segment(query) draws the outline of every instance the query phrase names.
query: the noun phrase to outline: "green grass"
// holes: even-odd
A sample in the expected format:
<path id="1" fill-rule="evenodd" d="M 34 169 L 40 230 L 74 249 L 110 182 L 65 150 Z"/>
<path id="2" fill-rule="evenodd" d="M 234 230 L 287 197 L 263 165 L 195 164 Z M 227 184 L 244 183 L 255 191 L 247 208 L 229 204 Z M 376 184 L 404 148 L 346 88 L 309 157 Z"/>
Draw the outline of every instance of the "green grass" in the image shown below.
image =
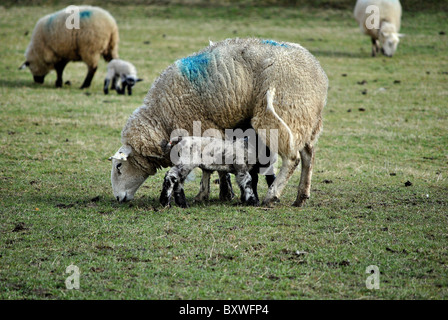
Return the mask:
<path id="1" fill-rule="evenodd" d="M 101 90 L 107 64 L 102 61 L 89 90 L 79 90 L 87 69 L 82 63 L 69 63 L 63 77 L 72 85 L 54 89 L 55 74 L 51 72 L 43 86 L 35 85 L 29 71 L 18 71 L 35 22 L 43 15 L 58 10 L 61 6 L 0 7 L 0 111 L 0 299 L 445 299 L 448 295 L 448 152 L 448 40 L 440 31 L 446 31 L 447 13 L 404 13 L 401 31 L 406 34 L 393 58 L 370 58 L 370 40 L 359 32 L 350 10 L 326 10 L 277 7 L 239 8 L 235 7 L 127 6 L 106 5 L 120 27 L 120 57 L 134 63 L 145 81 L 136 85 L 133 96 L 104 95 Z M 193 205 L 192 199 L 199 189 L 199 177 L 185 187 L 191 209 L 162 209 L 157 202 L 164 172 L 150 178 L 137 193 L 133 203 L 121 205 L 114 201 L 110 184 L 110 163 L 106 160 L 120 147 L 120 132 L 129 115 L 139 106 L 154 79 L 173 61 L 200 49 L 212 41 L 248 36 L 300 42 L 319 59 L 330 80 L 328 103 L 324 113 L 324 131 L 318 143 L 311 198 L 303 210 L 292 207 L 300 174 L 296 171 L 279 203 L 273 209 L 244 207 L 235 200 L 229 203 L 218 202 L 218 185 L 212 185 L 211 202 Z M 66 269 L 72 263 L 81 269 L 80 290 L 69 290 L 65 288 Z M 381 272 L 379 290 L 367 290 L 365 268 L 376 264 Z M 267 189 L 262 179 L 259 192 L 264 195 Z"/>

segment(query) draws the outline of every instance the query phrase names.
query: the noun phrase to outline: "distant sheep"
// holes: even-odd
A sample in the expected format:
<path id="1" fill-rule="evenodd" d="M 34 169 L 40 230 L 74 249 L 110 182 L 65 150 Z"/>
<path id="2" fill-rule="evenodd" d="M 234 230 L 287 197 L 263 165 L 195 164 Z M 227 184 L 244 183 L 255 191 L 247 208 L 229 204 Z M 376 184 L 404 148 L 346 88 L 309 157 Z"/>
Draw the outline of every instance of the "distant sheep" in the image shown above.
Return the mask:
<path id="1" fill-rule="evenodd" d="M 316 58 L 308 51 L 298 44 L 250 38 L 252 39 L 230 39 L 216 43 L 188 57 L 178 60 L 170 66 L 156 79 L 145 98 L 144 105 L 134 111 L 122 131 L 122 146 L 111 159 L 112 163 L 111 179 L 114 196 L 121 202 L 133 199 L 135 193 L 142 183 L 158 169 L 174 165 L 159 145 L 162 140 L 169 140 L 174 130 L 180 129 L 199 137 L 205 130 L 214 129 L 224 134 L 225 128 L 233 128 L 241 121 L 248 120 L 259 135 L 261 130 L 267 130 L 263 140 L 272 152 L 280 154 L 282 161 L 282 166 L 263 201 L 264 205 L 269 205 L 279 198 L 288 181 L 302 160 L 301 176 L 295 206 L 302 206 L 310 196 L 311 180 L 315 152 L 314 148 L 322 128 L 322 112 L 327 100 L 328 78 Z M 194 133 L 194 122 L 198 122 L 202 125 L 199 133 Z"/>
<path id="2" fill-rule="evenodd" d="M 175 165 L 166 173 L 160 198 L 160 201 L 163 206 L 169 205 L 174 191 L 175 203 L 181 207 L 186 208 L 187 204 L 184 192 L 183 185 L 189 173 L 195 168 L 199 167 L 204 170 L 212 171 L 227 172 L 233 173 L 240 188 L 242 202 L 251 205 L 258 205 L 258 199 L 256 198 L 252 188 L 252 179 L 249 172 L 254 165 L 256 158 L 255 149 L 248 147 L 248 142 L 243 139 L 238 139 L 235 141 L 225 140 L 209 137 L 179 137 L 172 139 L 168 142 L 162 142 L 162 148 L 166 154 L 174 151 L 176 158 Z"/>
<path id="3" fill-rule="evenodd" d="M 36 83 L 43 83 L 46 75 L 54 68 L 57 74 L 56 87 L 61 87 L 63 82 L 62 75 L 64 69 L 68 62 L 73 61 L 82 61 L 88 65 L 88 73 L 80 89 L 89 87 L 93 77 L 97 69 L 98 63 L 101 55 L 108 62 L 113 59 L 118 57 L 118 47 L 119 37 L 117 24 L 112 16 L 106 11 L 98 7 L 86 6 L 77 6 L 79 17 L 79 29 L 75 28 L 67 28 L 66 22 L 74 14 L 70 7 L 48 15 L 40 19 L 35 26 L 31 39 L 25 54 L 26 60 L 21 68 L 29 67 Z"/>
<path id="4" fill-rule="evenodd" d="M 400 39 L 403 35 L 399 33 L 401 21 L 402 8 L 399 0 L 358 0 L 355 6 L 354 15 L 363 33 L 371 37 L 372 43 L 372 56 L 375 56 L 381 50 L 383 54 L 389 57 L 392 57 L 396 50 Z M 366 9 L 371 5 L 376 6 L 379 10 L 379 27 L 378 29 L 370 27 L 366 23 L 367 20 L 373 18 L 370 16 L 374 13 Z"/>
<path id="5" fill-rule="evenodd" d="M 137 77 L 137 72 L 135 66 L 129 62 L 119 59 L 112 59 L 107 66 L 107 72 L 106 77 L 104 83 L 104 88 L 103 90 L 106 95 L 109 91 L 109 84 L 111 84 L 111 89 L 116 91 L 120 94 L 125 94 L 126 88 L 127 88 L 128 95 L 132 95 L 132 87 L 138 82 L 144 80 Z M 118 84 L 119 80 L 121 80 L 121 89 Z"/>

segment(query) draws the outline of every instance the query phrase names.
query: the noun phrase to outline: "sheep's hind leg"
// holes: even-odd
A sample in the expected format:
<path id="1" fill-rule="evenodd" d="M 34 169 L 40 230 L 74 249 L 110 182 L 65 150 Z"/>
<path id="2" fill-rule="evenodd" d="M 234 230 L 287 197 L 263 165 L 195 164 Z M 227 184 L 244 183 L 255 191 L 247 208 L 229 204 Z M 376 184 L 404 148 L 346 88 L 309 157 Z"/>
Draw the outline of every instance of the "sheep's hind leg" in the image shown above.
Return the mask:
<path id="1" fill-rule="evenodd" d="M 263 205 L 268 206 L 272 205 L 273 202 L 278 200 L 281 194 L 287 183 L 297 167 L 301 159 L 297 157 L 290 158 L 282 155 L 282 166 L 279 172 L 274 181 L 270 187 L 266 196 L 263 202 Z"/>
<path id="2" fill-rule="evenodd" d="M 310 196 L 311 183 L 312 173 L 314 162 L 314 156 L 315 154 L 314 147 L 307 143 L 304 148 L 300 152 L 302 163 L 301 170 L 301 174 L 297 197 L 293 205 L 299 207 L 303 206 L 307 200 Z"/>

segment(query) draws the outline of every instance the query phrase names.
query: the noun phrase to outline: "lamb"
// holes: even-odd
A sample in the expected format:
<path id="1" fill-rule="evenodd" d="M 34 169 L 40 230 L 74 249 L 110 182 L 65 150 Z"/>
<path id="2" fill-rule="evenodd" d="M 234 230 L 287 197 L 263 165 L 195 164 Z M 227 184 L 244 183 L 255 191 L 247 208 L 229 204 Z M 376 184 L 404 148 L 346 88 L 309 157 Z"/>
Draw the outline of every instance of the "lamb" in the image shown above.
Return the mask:
<path id="1" fill-rule="evenodd" d="M 234 141 L 218 139 L 211 137 L 184 137 L 180 136 L 171 140 L 170 142 L 162 141 L 162 148 L 165 153 L 170 153 L 170 157 L 175 165 L 167 172 L 164 180 L 163 187 L 160 197 L 160 201 L 163 206 L 168 206 L 171 201 L 171 197 L 174 191 L 175 203 L 184 208 L 188 207 L 185 196 L 183 185 L 188 175 L 194 168 L 199 167 L 203 170 L 225 172 L 230 172 L 235 174 L 237 182 L 241 190 L 241 196 L 242 202 L 251 205 L 258 205 L 258 199 L 256 198 L 252 188 L 252 179 L 249 172 L 255 163 L 256 158 L 255 149 L 249 146 L 248 141 L 243 139 L 238 139 Z"/>
<path id="2" fill-rule="evenodd" d="M 114 196 L 121 202 L 133 199 L 135 193 L 142 183 L 161 168 L 172 166 L 172 162 L 159 145 L 162 140 L 169 140 L 173 131 L 182 129 L 187 135 L 200 136 L 209 129 L 214 129 L 223 134 L 226 128 L 233 128 L 238 123 L 247 119 L 268 147 L 282 158 L 282 165 L 263 201 L 263 205 L 270 205 L 278 199 L 301 159 L 302 168 L 297 197 L 293 205 L 302 207 L 310 195 L 311 181 L 315 152 L 314 148 L 322 128 L 322 112 L 327 100 L 328 78 L 315 57 L 299 44 L 251 38 L 247 39 L 228 39 L 214 44 L 188 57 L 180 59 L 170 66 L 155 80 L 146 97 L 143 105 L 135 110 L 122 130 L 122 145 L 112 158 L 111 180 Z M 194 126 L 195 122 L 200 124 L 199 130 Z"/>
<path id="3" fill-rule="evenodd" d="M 257 202 L 259 198 L 257 191 L 258 187 L 258 174 L 264 175 L 268 187 L 270 187 L 275 179 L 274 166 L 277 160 L 277 154 L 274 154 L 263 142 L 250 125 L 250 121 L 243 121 L 230 131 L 231 133 L 225 139 L 234 140 L 237 138 L 247 138 L 252 147 L 254 147 L 256 154 L 264 157 L 263 161 L 258 157 L 256 162 L 249 171 L 252 181 L 252 188 Z M 210 178 L 213 171 L 202 169 L 203 172 L 200 187 L 199 193 L 195 196 L 194 200 L 200 202 L 208 199 L 210 191 Z M 220 200 L 230 200 L 234 198 L 234 194 L 231 185 L 230 174 L 226 173 L 223 179 L 221 176 L 218 181 L 220 185 Z M 217 172 L 222 176 L 223 172 Z M 244 202 L 243 197 L 240 201 Z"/>
<path id="4" fill-rule="evenodd" d="M 88 65 L 88 73 L 80 89 L 88 88 L 97 69 L 98 63 L 101 55 L 108 62 L 118 57 L 118 47 L 119 37 L 117 24 L 112 16 L 106 11 L 98 7 L 86 6 L 72 6 L 41 18 L 37 23 L 25 54 L 26 60 L 19 69 L 29 67 L 36 83 L 42 84 L 46 75 L 54 68 L 57 74 L 56 87 L 61 87 L 63 82 L 62 78 L 63 70 L 69 61 L 82 61 Z M 66 23 L 72 20 L 74 14 L 79 20 L 79 29 Z"/>
<path id="5" fill-rule="evenodd" d="M 118 94 L 125 94 L 126 86 L 127 88 L 128 95 L 132 95 L 132 87 L 138 82 L 144 80 L 137 77 L 137 72 L 135 66 L 130 62 L 119 59 L 112 59 L 107 66 L 107 72 L 106 77 L 104 83 L 104 88 L 103 90 L 106 95 L 109 91 L 109 85 L 111 82 L 111 89 L 116 90 Z M 116 84 L 120 78 L 122 84 L 121 88 Z"/>
<path id="6" fill-rule="evenodd" d="M 392 57 L 396 50 L 399 42 L 403 34 L 398 33 L 400 29 L 402 10 L 402 8 L 399 0 L 357 0 L 354 10 L 354 15 L 363 33 L 371 37 L 372 45 L 372 57 L 376 56 L 380 49 L 385 56 Z M 377 8 L 379 15 L 379 21 L 375 21 L 373 15 L 376 11 L 371 11 L 371 8 Z M 370 24 L 378 23 L 378 28 L 370 25 Z"/>

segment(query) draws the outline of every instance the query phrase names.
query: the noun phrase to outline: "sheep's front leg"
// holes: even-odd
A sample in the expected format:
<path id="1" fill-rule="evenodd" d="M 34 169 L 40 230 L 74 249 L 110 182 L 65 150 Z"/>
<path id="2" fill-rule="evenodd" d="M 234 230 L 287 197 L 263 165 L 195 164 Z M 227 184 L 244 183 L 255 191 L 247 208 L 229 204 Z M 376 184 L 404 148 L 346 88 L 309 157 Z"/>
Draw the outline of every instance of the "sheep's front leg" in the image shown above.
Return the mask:
<path id="1" fill-rule="evenodd" d="M 62 60 L 55 64 L 55 68 L 57 75 L 57 79 L 55 83 L 55 86 L 59 88 L 60 86 L 61 88 L 63 83 L 63 79 L 62 77 L 63 71 L 68 62 L 69 61 L 63 60 Z"/>
<path id="2" fill-rule="evenodd" d="M 88 72 L 86 77 L 80 89 L 82 89 L 90 87 L 91 83 L 92 80 L 95 73 L 97 69 L 97 67 L 93 67 L 89 66 L 88 68 Z"/>
<path id="3" fill-rule="evenodd" d="M 172 170 L 176 168 L 173 168 L 167 172 L 164 179 L 162 191 L 159 200 L 161 204 L 161 205 L 165 207 L 170 205 L 171 199 L 171 198 L 175 185 L 178 184 L 179 179 L 178 177 L 177 170 Z"/>
<path id="4" fill-rule="evenodd" d="M 209 199 L 210 187 L 210 179 L 212 172 L 207 170 L 202 170 L 202 178 L 200 184 L 200 190 L 198 194 L 194 197 L 194 201 L 196 201 L 200 202 L 205 201 Z"/>
<path id="5" fill-rule="evenodd" d="M 246 171 L 241 171 L 236 174 L 236 180 L 240 188 L 242 193 L 241 197 L 244 203 L 254 206 L 258 205 L 259 203 L 258 199 L 256 198 L 252 188 L 252 179 L 250 173 Z"/>
<path id="6" fill-rule="evenodd" d="M 282 166 L 272 185 L 271 185 L 265 198 L 262 205 L 270 206 L 273 202 L 278 200 L 281 194 L 287 183 L 297 167 L 301 159 L 297 157 L 292 157 L 282 156 Z"/>
<path id="7" fill-rule="evenodd" d="M 378 40 L 373 38 L 371 38 L 372 44 L 372 57 L 375 57 L 376 55 L 379 51 L 379 47 Z"/>
<path id="8" fill-rule="evenodd" d="M 303 206 L 308 198 L 309 200 L 310 194 L 311 184 L 312 172 L 314 161 L 314 147 L 308 144 L 306 144 L 304 148 L 300 152 L 302 163 L 301 170 L 301 174 L 297 197 L 293 205 L 299 207 Z"/>

